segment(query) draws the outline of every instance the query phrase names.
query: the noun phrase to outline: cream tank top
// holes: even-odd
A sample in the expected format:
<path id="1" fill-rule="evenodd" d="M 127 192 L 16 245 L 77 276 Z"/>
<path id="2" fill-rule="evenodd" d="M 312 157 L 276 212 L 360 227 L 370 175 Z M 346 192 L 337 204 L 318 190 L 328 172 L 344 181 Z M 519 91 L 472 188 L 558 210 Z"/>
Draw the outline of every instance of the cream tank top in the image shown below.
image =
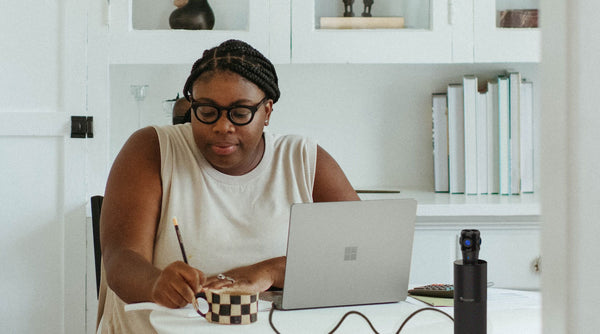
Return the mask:
<path id="1" fill-rule="evenodd" d="M 171 219 L 176 216 L 190 265 L 202 270 L 205 274 L 214 275 L 234 268 L 285 255 L 286 251 L 290 204 L 294 203 L 311 202 L 316 160 L 316 143 L 300 136 L 276 136 L 265 132 L 265 150 L 262 160 L 254 170 L 242 176 L 230 176 L 217 171 L 204 158 L 194 142 L 191 125 L 169 126 L 156 128 L 160 140 L 162 185 L 163 189 L 161 216 L 155 243 L 154 264 L 160 269 L 175 261 L 183 259 Z"/>
<path id="2" fill-rule="evenodd" d="M 160 142 L 162 189 L 162 202 L 160 222 L 156 233 L 153 264 L 160 269 L 175 261 L 182 261 L 182 255 L 172 221 L 176 216 L 189 264 L 210 276 L 238 267 L 255 263 L 286 254 L 287 238 L 290 206 L 294 203 L 312 202 L 312 194 L 316 162 L 317 143 L 302 136 L 289 135 L 281 136 L 264 132 L 265 150 L 262 159 L 256 168 L 244 175 L 234 176 L 223 174 L 212 167 L 201 154 L 194 141 L 190 123 L 179 125 L 155 127 Z M 147 311 L 137 311 L 123 312 L 124 303 L 109 288 L 102 327 L 102 333 L 139 333 L 143 330 L 150 330 Z"/>

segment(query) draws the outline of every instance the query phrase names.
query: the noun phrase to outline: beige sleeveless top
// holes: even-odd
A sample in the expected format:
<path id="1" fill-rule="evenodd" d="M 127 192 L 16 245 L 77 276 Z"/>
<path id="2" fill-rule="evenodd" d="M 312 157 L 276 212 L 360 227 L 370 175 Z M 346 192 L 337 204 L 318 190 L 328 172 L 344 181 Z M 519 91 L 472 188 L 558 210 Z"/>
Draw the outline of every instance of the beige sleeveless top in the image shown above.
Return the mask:
<path id="1" fill-rule="evenodd" d="M 311 202 L 315 170 L 317 146 L 315 142 L 299 136 L 280 136 L 264 133 L 265 151 L 262 160 L 254 170 L 242 176 L 230 176 L 217 171 L 204 159 L 193 139 L 191 124 L 155 127 L 159 139 L 161 156 L 162 198 L 161 215 L 156 237 L 153 264 L 160 269 L 175 261 L 183 260 L 172 222 L 176 215 L 189 263 L 210 276 L 238 267 L 285 255 L 286 249 L 290 205 L 294 203 Z M 112 290 L 108 289 L 102 324 L 102 333 L 149 333 L 154 332 L 150 325 L 147 311 L 123 311 L 124 304 Z"/>

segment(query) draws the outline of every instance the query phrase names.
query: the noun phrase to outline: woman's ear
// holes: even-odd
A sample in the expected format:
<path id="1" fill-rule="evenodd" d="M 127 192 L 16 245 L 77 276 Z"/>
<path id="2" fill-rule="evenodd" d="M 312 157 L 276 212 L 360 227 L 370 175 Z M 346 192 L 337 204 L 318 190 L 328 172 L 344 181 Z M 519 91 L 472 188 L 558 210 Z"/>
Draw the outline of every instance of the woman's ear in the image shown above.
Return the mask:
<path id="1" fill-rule="evenodd" d="M 273 109 L 273 101 L 274 100 L 270 99 L 265 103 L 265 112 L 266 114 L 265 121 L 264 125 L 266 126 L 270 123 L 269 122 Z"/>

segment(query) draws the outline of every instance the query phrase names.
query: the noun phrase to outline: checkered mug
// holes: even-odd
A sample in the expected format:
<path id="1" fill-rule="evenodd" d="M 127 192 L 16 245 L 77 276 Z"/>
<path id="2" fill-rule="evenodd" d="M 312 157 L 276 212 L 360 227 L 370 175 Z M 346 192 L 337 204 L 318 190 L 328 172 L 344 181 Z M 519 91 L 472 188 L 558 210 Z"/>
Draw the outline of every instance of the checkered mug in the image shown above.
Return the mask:
<path id="1" fill-rule="evenodd" d="M 205 313 L 197 309 L 197 312 L 209 322 L 219 324 L 250 324 L 257 321 L 258 309 L 258 300 L 259 294 L 246 294 L 237 292 L 221 291 L 207 291 L 196 294 L 196 298 L 203 298 L 208 304 L 208 311 Z"/>

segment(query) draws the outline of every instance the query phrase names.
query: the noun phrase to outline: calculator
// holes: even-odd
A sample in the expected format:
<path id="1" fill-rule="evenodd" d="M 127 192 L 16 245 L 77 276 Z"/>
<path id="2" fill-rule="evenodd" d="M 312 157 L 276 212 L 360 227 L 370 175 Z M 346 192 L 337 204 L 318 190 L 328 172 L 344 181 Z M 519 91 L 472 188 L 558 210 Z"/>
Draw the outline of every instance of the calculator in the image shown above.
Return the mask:
<path id="1" fill-rule="evenodd" d="M 432 284 L 413 288 L 408 291 L 409 294 L 419 296 L 423 296 L 445 298 L 454 298 L 454 286 L 451 284 Z"/>

